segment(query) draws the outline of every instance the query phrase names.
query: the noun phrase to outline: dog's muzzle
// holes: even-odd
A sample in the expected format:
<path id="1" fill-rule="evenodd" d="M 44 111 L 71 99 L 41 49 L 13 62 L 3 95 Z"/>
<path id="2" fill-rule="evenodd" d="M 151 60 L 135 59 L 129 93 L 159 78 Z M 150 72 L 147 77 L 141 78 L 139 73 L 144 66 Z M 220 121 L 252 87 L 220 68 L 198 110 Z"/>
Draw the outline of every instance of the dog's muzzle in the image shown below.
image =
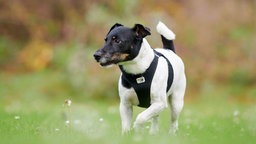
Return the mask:
<path id="1" fill-rule="evenodd" d="M 103 50 L 99 50 L 95 52 L 94 57 L 96 61 L 100 63 L 101 66 L 106 66 L 114 64 L 117 64 L 121 62 L 126 61 L 128 56 L 130 55 L 125 53 L 124 54 L 120 53 L 106 53 L 101 51 Z"/>
<path id="2" fill-rule="evenodd" d="M 99 65 L 105 66 L 103 65 L 107 65 L 108 61 L 107 59 L 109 59 L 104 55 L 106 54 L 104 54 L 100 51 L 96 51 L 94 55 L 95 60 L 101 64 Z"/>
<path id="3" fill-rule="evenodd" d="M 96 51 L 94 55 L 95 60 L 99 63 L 100 63 L 101 66 L 106 66 L 116 63 L 116 62 L 112 60 L 112 58 L 111 54 L 107 53 L 104 53 L 100 51 Z"/>
<path id="4" fill-rule="evenodd" d="M 99 62 L 102 56 L 102 52 L 98 51 L 96 51 L 94 55 L 95 60 L 98 62 Z"/>

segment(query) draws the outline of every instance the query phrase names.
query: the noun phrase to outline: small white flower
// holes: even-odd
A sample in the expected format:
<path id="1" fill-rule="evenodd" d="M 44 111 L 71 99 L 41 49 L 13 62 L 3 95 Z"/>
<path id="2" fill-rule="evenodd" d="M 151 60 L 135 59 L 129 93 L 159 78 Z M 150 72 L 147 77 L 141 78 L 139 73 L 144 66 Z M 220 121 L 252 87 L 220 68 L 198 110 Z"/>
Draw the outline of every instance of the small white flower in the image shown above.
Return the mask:
<path id="1" fill-rule="evenodd" d="M 70 99 L 66 99 L 64 103 L 65 105 L 70 106 L 71 106 L 72 101 Z"/>
<path id="2" fill-rule="evenodd" d="M 20 116 L 15 116 L 14 119 L 19 120 L 20 118 Z"/>
<path id="3" fill-rule="evenodd" d="M 60 129 L 59 128 L 55 128 L 55 131 L 59 131 Z"/>
<path id="4" fill-rule="evenodd" d="M 236 117 L 238 116 L 240 112 L 237 110 L 236 109 L 233 113 L 233 116 Z"/>
<path id="5" fill-rule="evenodd" d="M 68 120 L 66 120 L 65 123 L 68 124 L 71 122 Z"/>
<path id="6" fill-rule="evenodd" d="M 101 118 L 100 117 L 99 122 L 103 122 L 104 120 L 105 119 Z"/>

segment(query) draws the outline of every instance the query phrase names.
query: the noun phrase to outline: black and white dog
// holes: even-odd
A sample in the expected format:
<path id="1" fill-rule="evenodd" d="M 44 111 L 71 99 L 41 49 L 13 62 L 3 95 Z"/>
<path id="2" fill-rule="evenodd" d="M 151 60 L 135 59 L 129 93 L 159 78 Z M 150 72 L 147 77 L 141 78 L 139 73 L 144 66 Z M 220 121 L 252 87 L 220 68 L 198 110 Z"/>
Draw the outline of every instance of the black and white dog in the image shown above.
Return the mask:
<path id="1" fill-rule="evenodd" d="M 146 36 L 151 34 L 149 28 L 137 23 L 133 28 L 127 28 L 120 24 L 115 24 L 109 31 L 105 39 L 105 45 L 100 49 L 95 52 L 94 56 L 97 62 L 99 62 L 101 66 L 109 66 L 115 64 L 117 64 L 122 72 L 119 81 L 120 111 L 122 126 L 122 133 L 130 132 L 132 125 L 133 104 L 135 105 L 146 108 L 145 110 L 138 115 L 134 123 L 133 127 L 136 131 L 140 131 L 145 123 L 151 119 L 151 124 L 150 133 L 154 134 L 159 131 L 158 124 L 158 118 L 161 111 L 168 107 L 168 102 L 170 103 L 171 109 L 171 118 L 170 133 L 175 133 L 178 129 L 178 117 L 183 107 L 186 84 L 186 78 L 184 70 L 184 65 L 180 57 L 176 55 L 173 43 L 175 35 L 166 25 L 161 22 L 159 22 L 156 28 L 158 33 L 161 34 L 163 45 L 163 49 L 152 49 L 145 38 Z"/>

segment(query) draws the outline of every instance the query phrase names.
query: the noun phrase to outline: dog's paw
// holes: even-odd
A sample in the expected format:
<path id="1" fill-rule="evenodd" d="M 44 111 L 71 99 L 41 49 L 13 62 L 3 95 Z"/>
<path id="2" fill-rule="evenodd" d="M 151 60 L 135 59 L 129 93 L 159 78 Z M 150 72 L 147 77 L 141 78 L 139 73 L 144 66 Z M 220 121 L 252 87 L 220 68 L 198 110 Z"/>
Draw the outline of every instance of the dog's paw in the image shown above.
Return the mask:
<path id="1" fill-rule="evenodd" d="M 131 135 L 132 132 L 131 129 L 126 129 L 128 130 L 122 130 L 122 134 L 123 136 L 127 136 Z"/>
<path id="2" fill-rule="evenodd" d="M 150 135 L 155 135 L 159 133 L 159 129 L 153 129 L 151 128 L 149 132 Z"/>
<path id="3" fill-rule="evenodd" d="M 177 123 L 172 123 L 169 131 L 169 134 L 174 135 L 176 135 L 178 130 L 178 123 L 176 122 Z"/>
<path id="4" fill-rule="evenodd" d="M 133 128 L 136 133 L 140 133 L 143 132 L 143 127 L 144 129 L 143 124 L 139 123 L 135 121 L 133 127 Z"/>

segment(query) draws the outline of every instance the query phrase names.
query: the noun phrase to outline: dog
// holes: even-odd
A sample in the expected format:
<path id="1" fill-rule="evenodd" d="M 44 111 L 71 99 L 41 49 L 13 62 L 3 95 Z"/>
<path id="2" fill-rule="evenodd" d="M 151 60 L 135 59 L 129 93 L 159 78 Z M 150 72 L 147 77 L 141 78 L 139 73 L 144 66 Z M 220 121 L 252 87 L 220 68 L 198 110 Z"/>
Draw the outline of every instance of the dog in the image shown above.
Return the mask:
<path id="1" fill-rule="evenodd" d="M 175 52 L 175 48 L 173 42 L 175 35 L 165 24 L 159 21 L 156 27 L 157 31 L 161 36 L 163 48 L 152 49 L 145 37 L 151 34 L 150 29 L 140 24 L 135 24 L 133 28 L 129 28 L 117 23 L 111 27 L 105 38 L 105 45 L 94 53 L 94 58 L 99 64 L 104 67 L 115 65 L 118 65 L 122 73 L 121 74 L 119 79 L 118 88 L 120 99 L 120 112 L 122 127 L 122 134 L 128 133 L 133 129 L 137 132 L 142 131 L 145 123 L 151 120 L 151 126 L 149 132 L 151 134 L 156 134 L 159 130 L 158 122 L 160 112 L 167 108 L 169 102 L 171 109 L 171 121 L 169 133 L 175 133 L 178 129 L 178 119 L 184 104 L 184 97 L 186 86 L 186 80 L 184 64 L 182 60 Z M 132 125 L 133 106 L 137 106 L 147 108 L 137 116 L 133 126 Z"/>

